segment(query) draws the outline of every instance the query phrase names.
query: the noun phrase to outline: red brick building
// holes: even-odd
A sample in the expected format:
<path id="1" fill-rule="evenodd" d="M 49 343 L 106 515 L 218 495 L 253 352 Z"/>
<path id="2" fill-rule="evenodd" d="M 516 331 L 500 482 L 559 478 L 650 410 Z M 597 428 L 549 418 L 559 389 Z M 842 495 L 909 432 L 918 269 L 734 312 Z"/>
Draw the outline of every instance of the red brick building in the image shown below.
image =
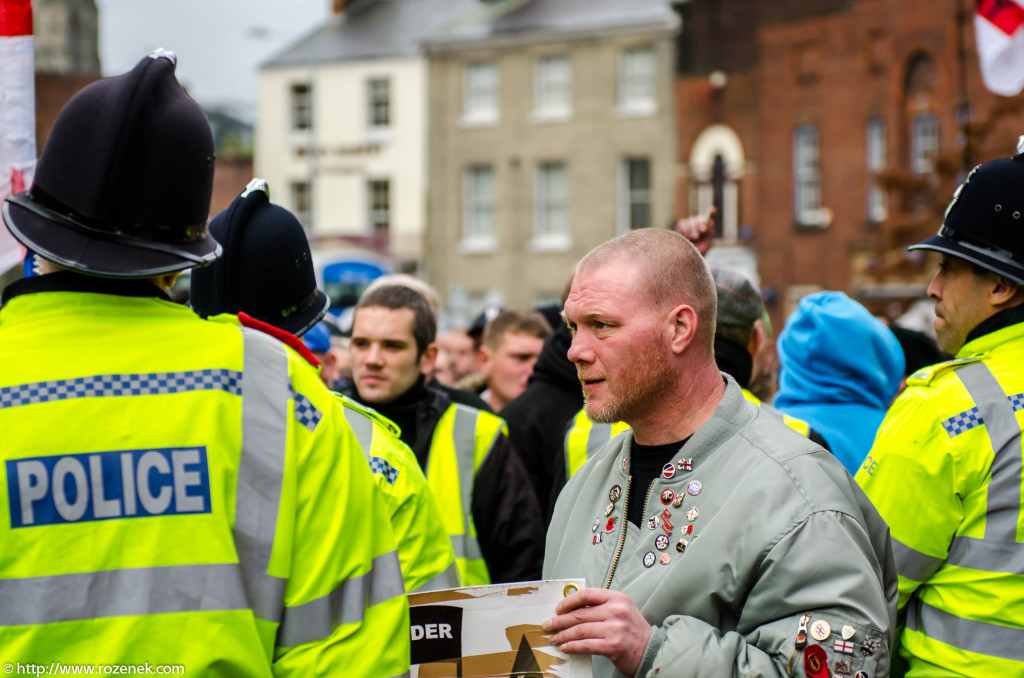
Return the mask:
<path id="1" fill-rule="evenodd" d="M 678 190 L 678 213 L 693 213 L 716 203 L 722 211 L 723 258 L 754 261 L 773 320 L 778 327 L 801 295 L 820 289 L 843 290 L 878 311 L 893 311 L 923 294 L 934 267 L 923 258 L 904 254 L 905 245 L 935 232 L 965 164 L 1010 155 L 1024 127 L 1020 96 L 1008 100 L 986 92 L 980 78 L 972 19 L 973 3 L 962 0 L 692 0 L 676 5 L 682 18 L 677 85 L 679 160 L 684 169 Z"/>

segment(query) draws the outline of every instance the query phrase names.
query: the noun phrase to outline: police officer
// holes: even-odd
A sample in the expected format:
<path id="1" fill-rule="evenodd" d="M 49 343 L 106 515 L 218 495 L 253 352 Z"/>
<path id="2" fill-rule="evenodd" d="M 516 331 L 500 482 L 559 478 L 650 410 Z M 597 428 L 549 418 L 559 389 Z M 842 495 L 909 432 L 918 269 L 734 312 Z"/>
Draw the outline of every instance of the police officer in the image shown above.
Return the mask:
<path id="1" fill-rule="evenodd" d="M 0 536 L 0 659 L 11 668 L 19 661 L 185 666 L 190 675 L 223 674 L 258 676 L 336 673 L 383 676 L 403 674 L 409 669 L 408 610 L 390 525 L 368 518 L 384 512 L 382 499 L 344 417 L 312 371 L 265 334 L 203 320 L 165 295 L 179 271 L 215 260 L 221 249 L 206 229 L 215 161 L 211 129 L 199 107 L 176 82 L 174 54 L 160 50 L 143 59 L 127 74 L 93 83 L 72 98 L 56 121 L 31 188 L 3 203 L 3 222 L 20 242 L 43 258 L 43 275 L 14 282 L 4 292 L 0 320 L 0 459 L 3 463 Z"/>
<path id="2" fill-rule="evenodd" d="M 269 187 L 262 179 L 254 179 L 229 207 L 211 220 L 210 233 L 224 247 L 224 254 L 216 262 L 192 273 L 190 304 L 201 315 L 258 329 L 278 338 L 305 359 L 314 369 L 320 367 L 318 360 L 297 335 L 305 335 L 326 314 L 329 299 L 317 287 L 310 249 L 304 228 L 290 211 L 270 202 Z M 457 587 L 460 583 L 453 552 L 434 497 L 411 450 L 400 440 L 397 427 L 385 418 L 339 394 L 333 394 L 353 430 L 385 501 L 388 517 L 398 543 L 398 552 L 407 592 Z"/>
<path id="3" fill-rule="evenodd" d="M 894 403 L 878 432 L 875 443 L 856 478 L 890 526 L 899 578 L 899 605 L 906 619 L 901 652 L 911 675 L 946 676 L 1022 675 L 1024 668 L 1024 609 L 1019 592 L 1024 582 L 1024 544 L 1019 536 L 1022 510 L 1022 464 L 1020 411 L 1024 406 L 1024 246 L 1024 136 L 1015 155 L 976 167 L 956 191 L 937 235 L 909 248 L 940 252 L 943 258 L 927 292 L 936 302 L 935 328 L 940 345 L 956 359 L 919 370 L 908 379 L 908 388 Z"/>

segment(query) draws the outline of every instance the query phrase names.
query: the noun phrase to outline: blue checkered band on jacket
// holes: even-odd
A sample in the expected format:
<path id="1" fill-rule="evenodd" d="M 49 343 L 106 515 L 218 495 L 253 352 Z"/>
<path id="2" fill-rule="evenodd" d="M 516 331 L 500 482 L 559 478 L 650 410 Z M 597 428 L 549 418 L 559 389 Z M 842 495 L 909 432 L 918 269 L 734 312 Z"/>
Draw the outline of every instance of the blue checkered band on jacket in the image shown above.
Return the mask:
<path id="1" fill-rule="evenodd" d="M 393 467 L 385 460 L 375 456 L 370 456 L 370 464 L 372 472 L 384 476 L 388 483 L 392 485 L 396 482 L 399 471 Z"/>
<path id="2" fill-rule="evenodd" d="M 313 432 L 323 416 L 322 412 L 315 407 L 307 397 L 293 390 L 295 404 L 294 413 L 295 419 L 309 430 Z"/>
<path id="3" fill-rule="evenodd" d="M 984 420 L 979 414 L 979 408 L 975 406 L 942 422 L 942 424 L 950 437 L 954 437 L 980 425 L 984 424 Z M 1024 409 L 1024 393 L 1007 397 L 1015 412 Z"/>
<path id="4" fill-rule="evenodd" d="M 0 388 L 0 409 L 88 397 L 107 397 L 173 394 L 192 391 L 219 390 L 235 395 L 241 395 L 241 372 L 225 369 L 208 369 L 179 372 L 101 375 L 16 385 Z"/>

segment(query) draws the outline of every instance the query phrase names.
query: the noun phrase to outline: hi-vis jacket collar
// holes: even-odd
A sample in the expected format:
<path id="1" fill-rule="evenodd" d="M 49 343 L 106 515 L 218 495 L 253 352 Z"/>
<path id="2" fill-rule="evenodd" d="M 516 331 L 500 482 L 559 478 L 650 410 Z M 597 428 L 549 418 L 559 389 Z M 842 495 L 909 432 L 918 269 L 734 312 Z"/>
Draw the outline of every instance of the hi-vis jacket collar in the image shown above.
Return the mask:
<path id="1" fill-rule="evenodd" d="M 67 271 L 61 271 L 53 273 L 20 279 L 7 286 L 0 295 L 0 308 L 15 297 L 27 294 L 45 292 L 78 292 L 107 294 L 131 297 L 155 297 L 170 301 L 170 297 L 162 290 L 147 280 L 141 279 L 118 279 L 89 276 Z"/>

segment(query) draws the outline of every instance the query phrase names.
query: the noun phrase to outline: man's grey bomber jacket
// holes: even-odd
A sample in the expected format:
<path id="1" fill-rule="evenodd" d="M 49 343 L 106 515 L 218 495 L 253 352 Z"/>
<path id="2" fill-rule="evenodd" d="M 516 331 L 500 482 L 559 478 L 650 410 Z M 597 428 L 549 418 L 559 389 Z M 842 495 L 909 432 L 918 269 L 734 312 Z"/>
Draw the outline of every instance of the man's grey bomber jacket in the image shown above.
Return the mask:
<path id="1" fill-rule="evenodd" d="M 680 450 L 672 465 L 649 488 L 630 487 L 628 473 L 632 431 L 626 431 L 612 439 L 570 480 L 558 499 L 548 533 L 544 578 L 585 577 L 589 587 L 609 586 L 628 594 L 654 629 L 636 675 L 665 677 L 788 676 L 886 678 L 895 629 L 898 588 L 888 528 L 852 478 L 833 456 L 745 400 L 736 382 L 726 375 L 727 393 L 711 417 Z M 641 529 L 625 520 L 627 503 L 647 500 Z M 606 658 L 594 657 L 595 677 L 620 676 Z"/>

